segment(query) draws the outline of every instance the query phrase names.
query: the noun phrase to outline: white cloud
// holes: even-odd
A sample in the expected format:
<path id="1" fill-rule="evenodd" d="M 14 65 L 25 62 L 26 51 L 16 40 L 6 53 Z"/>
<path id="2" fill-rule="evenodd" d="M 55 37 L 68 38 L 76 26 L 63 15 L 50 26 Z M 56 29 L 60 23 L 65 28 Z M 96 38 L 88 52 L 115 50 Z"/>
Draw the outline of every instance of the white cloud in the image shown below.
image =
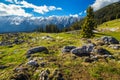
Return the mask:
<path id="1" fill-rule="evenodd" d="M 12 0 L 4 0 L 11 3 L 15 2 Z"/>
<path id="2" fill-rule="evenodd" d="M 84 12 L 80 12 L 79 15 L 81 16 L 83 13 Z"/>
<path id="3" fill-rule="evenodd" d="M 73 17 L 78 17 L 80 15 L 76 14 L 71 14 L 68 16 Z"/>
<path id="4" fill-rule="evenodd" d="M 86 13 L 86 10 L 84 10 L 84 13 Z"/>
<path id="5" fill-rule="evenodd" d="M 22 1 L 18 3 L 24 6 L 21 7 L 28 8 L 32 8 L 34 12 L 36 12 L 42 14 L 43 14 L 50 11 L 58 10 L 62 10 L 63 9 L 59 7 L 57 8 L 54 6 L 45 6 L 47 5 L 41 6 L 37 6 L 31 3 L 29 3 L 25 1 Z"/>
<path id="6" fill-rule="evenodd" d="M 120 0 L 97 0 L 93 3 L 95 4 L 90 5 L 95 9 L 93 10 L 99 10 L 99 9 L 104 7 L 112 3 L 120 1 Z"/>
<path id="7" fill-rule="evenodd" d="M 26 17 L 29 16 L 33 16 L 30 14 L 25 12 L 25 10 L 20 7 L 22 6 L 11 4 L 7 5 L 3 3 L 0 3 L 0 16 L 7 16 L 11 15 L 22 16 Z"/>
<path id="8" fill-rule="evenodd" d="M 58 10 L 62 10 L 62 8 L 53 6 L 47 6 L 45 5 L 41 6 L 37 6 L 31 3 L 26 2 L 28 1 L 22 0 L 4 0 L 13 4 L 8 4 L 0 3 L 0 16 L 4 16 L 7 15 L 5 16 L 10 15 L 27 16 L 32 16 L 32 14 L 28 13 L 26 13 L 24 8 L 28 9 L 29 8 L 33 9 L 33 13 L 34 12 L 41 14 L 44 14 L 48 12 Z"/>

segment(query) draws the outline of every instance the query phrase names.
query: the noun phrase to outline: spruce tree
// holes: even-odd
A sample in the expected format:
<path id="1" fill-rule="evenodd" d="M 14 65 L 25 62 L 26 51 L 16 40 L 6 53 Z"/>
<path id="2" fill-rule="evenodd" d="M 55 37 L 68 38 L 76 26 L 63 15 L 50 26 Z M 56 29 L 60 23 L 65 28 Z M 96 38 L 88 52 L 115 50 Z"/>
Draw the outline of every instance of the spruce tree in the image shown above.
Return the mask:
<path id="1" fill-rule="evenodd" d="M 92 6 L 91 8 L 90 6 L 87 10 L 87 16 L 86 16 L 82 26 L 82 32 L 81 33 L 83 38 L 90 38 L 94 36 L 93 29 L 94 31 L 95 25 L 94 14 Z"/>

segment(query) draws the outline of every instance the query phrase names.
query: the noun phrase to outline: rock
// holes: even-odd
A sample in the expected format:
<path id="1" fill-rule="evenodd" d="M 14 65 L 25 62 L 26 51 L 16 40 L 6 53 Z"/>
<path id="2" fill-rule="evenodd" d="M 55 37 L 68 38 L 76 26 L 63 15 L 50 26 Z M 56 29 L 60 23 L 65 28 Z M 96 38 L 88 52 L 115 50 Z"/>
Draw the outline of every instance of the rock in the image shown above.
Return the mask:
<path id="1" fill-rule="evenodd" d="M 90 53 L 86 51 L 86 46 L 81 47 L 83 48 L 76 48 L 71 51 L 71 53 L 81 57 L 84 56 L 90 56 Z"/>
<path id="2" fill-rule="evenodd" d="M 99 54 L 99 55 L 103 55 L 108 54 L 109 56 L 110 52 L 108 50 L 101 48 L 96 48 L 98 49 L 94 49 L 93 52 Z"/>
<path id="3" fill-rule="evenodd" d="M 0 69 L 4 69 L 8 67 L 7 66 L 1 65 L 0 64 Z"/>
<path id="4" fill-rule="evenodd" d="M 28 50 L 27 52 L 27 56 L 25 57 L 29 58 L 31 55 L 32 54 L 39 52 L 46 52 L 44 53 L 48 54 L 48 49 L 46 47 L 40 46 L 38 47 L 36 47 Z"/>
<path id="5" fill-rule="evenodd" d="M 56 40 L 52 37 L 48 36 L 43 36 L 42 39 L 45 40 L 55 41 Z"/>
<path id="6" fill-rule="evenodd" d="M 42 67 L 44 67 L 46 64 L 46 62 L 41 62 L 40 65 Z"/>
<path id="7" fill-rule="evenodd" d="M 83 46 L 79 48 L 76 48 L 71 51 L 71 53 L 81 57 L 84 56 L 90 56 L 90 53 L 92 53 L 95 46 L 94 44 L 89 44 L 84 46 Z"/>
<path id="8" fill-rule="evenodd" d="M 23 40 L 15 39 L 13 43 L 16 44 L 21 44 L 25 41 Z"/>
<path id="9" fill-rule="evenodd" d="M 109 36 L 104 36 L 100 39 L 106 44 L 119 44 L 119 41 L 113 37 Z"/>
<path id="10" fill-rule="evenodd" d="M 102 57 L 107 58 L 113 59 L 115 58 L 111 55 L 109 55 L 107 54 Z"/>
<path id="11" fill-rule="evenodd" d="M 40 75 L 38 76 L 40 76 L 39 80 L 49 80 L 49 76 L 50 72 L 47 68 L 47 70 L 42 71 Z"/>
<path id="12" fill-rule="evenodd" d="M 32 60 L 30 60 L 27 64 L 34 67 L 38 67 L 39 66 L 37 62 L 38 61 Z"/>
<path id="13" fill-rule="evenodd" d="M 92 43 L 87 45 L 87 50 L 86 51 L 90 53 L 91 53 L 96 45 Z"/>
<path id="14" fill-rule="evenodd" d="M 95 61 L 98 61 L 98 56 L 95 56 L 92 55 L 89 57 Z"/>
<path id="15" fill-rule="evenodd" d="M 73 49 L 77 47 L 74 46 L 64 46 L 63 50 L 62 48 L 62 53 L 67 53 L 71 51 Z"/>

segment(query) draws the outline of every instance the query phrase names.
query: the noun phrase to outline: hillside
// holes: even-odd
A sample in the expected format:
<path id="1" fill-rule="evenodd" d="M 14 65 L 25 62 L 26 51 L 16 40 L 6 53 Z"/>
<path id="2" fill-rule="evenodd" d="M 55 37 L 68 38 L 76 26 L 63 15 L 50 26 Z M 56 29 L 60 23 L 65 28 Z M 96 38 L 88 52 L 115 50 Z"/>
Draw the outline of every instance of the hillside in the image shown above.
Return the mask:
<path id="1" fill-rule="evenodd" d="M 117 18 L 120 18 L 120 2 L 115 2 L 117 3 L 114 3 L 102 8 L 99 10 L 95 12 L 95 17 L 97 21 L 97 24 L 100 24 L 107 21 L 113 20 Z"/>
<path id="2" fill-rule="evenodd" d="M 80 31 L 72 31 L 64 33 L 51 33 L 53 34 L 45 33 L 35 33 L 37 32 L 31 33 L 24 33 L 4 34 L 0 34 L 0 80 L 12 80 L 10 79 L 19 80 L 41 80 L 40 78 L 47 76 L 45 77 L 50 79 L 48 80 L 87 80 L 119 80 L 120 78 L 120 52 L 119 54 L 120 50 L 119 44 L 117 44 L 119 48 L 117 50 L 113 48 L 109 47 L 112 45 L 115 46 L 114 44 L 108 45 L 110 44 L 101 44 L 97 41 L 103 36 L 111 36 L 115 38 L 119 41 L 120 41 L 120 29 L 113 31 L 104 28 L 120 28 L 120 19 L 119 19 L 117 20 L 116 20 L 104 23 L 97 28 L 98 32 L 96 33 L 94 38 L 90 39 L 85 39 L 81 38 L 80 33 Z M 78 48 L 88 44 L 88 43 L 92 43 L 96 44 L 96 48 L 103 50 L 103 52 L 97 53 L 97 52 L 89 54 L 91 55 L 90 57 L 86 56 L 80 56 L 80 54 L 76 55 L 69 52 L 65 53 L 64 46 L 68 46 L 72 45 Z M 42 52 L 38 51 L 36 54 L 37 48 L 35 50 L 35 52 L 33 49 L 38 46 L 44 46 L 42 50 L 44 51 Z M 110 52 L 110 55 L 105 54 Z M 93 56 L 94 58 L 91 57 Z"/>

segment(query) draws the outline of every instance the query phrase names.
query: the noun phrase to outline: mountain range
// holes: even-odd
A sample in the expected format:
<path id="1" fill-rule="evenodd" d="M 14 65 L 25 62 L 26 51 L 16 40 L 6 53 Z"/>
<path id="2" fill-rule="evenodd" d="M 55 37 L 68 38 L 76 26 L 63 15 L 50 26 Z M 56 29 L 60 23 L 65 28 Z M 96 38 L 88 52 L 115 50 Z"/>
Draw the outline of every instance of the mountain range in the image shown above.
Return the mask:
<path id="1" fill-rule="evenodd" d="M 65 27 L 68 27 L 75 22 L 80 20 L 82 18 L 78 17 L 66 16 L 58 16 L 44 17 L 28 17 L 14 16 L 1 16 L 0 19 L 0 33 L 16 32 L 29 32 L 33 31 L 39 27 L 45 27 L 46 25 L 53 24 L 57 25 L 57 27 L 61 29 Z"/>

